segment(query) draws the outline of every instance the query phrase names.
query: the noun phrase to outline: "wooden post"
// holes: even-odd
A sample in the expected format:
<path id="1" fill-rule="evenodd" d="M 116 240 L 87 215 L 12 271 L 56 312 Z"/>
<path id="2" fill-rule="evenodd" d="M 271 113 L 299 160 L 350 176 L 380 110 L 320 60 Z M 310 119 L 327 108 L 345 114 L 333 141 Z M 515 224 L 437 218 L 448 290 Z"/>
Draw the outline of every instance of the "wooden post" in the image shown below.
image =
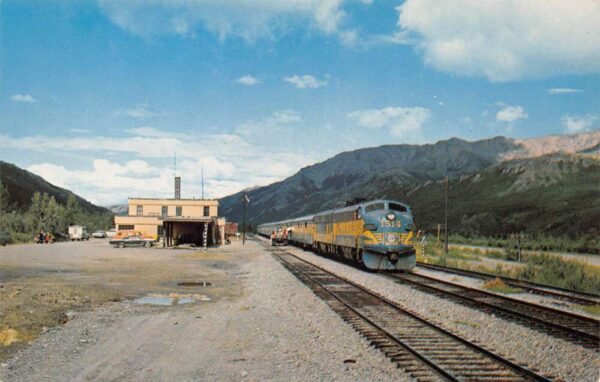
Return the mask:
<path id="1" fill-rule="evenodd" d="M 521 237 L 522 233 L 519 233 L 517 236 L 517 242 L 518 260 L 519 264 L 521 261 L 521 245 L 520 240 L 521 242 Z"/>
<path id="2" fill-rule="evenodd" d="M 440 241 L 441 225 L 442 224 L 438 224 L 437 227 L 437 243 L 439 246 Z"/>

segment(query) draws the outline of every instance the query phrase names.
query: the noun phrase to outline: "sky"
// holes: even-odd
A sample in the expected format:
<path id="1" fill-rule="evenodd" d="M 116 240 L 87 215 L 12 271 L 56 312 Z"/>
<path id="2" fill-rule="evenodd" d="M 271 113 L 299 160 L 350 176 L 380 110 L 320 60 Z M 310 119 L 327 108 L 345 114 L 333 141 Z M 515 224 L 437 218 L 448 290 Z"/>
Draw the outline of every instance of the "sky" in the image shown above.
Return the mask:
<path id="1" fill-rule="evenodd" d="M 100 205 L 123 204 L 128 197 L 172 197 L 174 172 L 182 176 L 182 197 L 200 197 L 203 168 L 206 197 L 219 198 L 247 188 L 283 180 L 305 166 L 321 161 L 343 151 L 386 144 L 426 144 L 453 137 L 475 140 L 502 135 L 520 139 L 555 134 L 575 134 L 600 128 L 600 0 L 458 0 L 444 1 L 422 0 L 100 0 L 96 1 L 0 0 L 0 160 L 11 162 Z"/>

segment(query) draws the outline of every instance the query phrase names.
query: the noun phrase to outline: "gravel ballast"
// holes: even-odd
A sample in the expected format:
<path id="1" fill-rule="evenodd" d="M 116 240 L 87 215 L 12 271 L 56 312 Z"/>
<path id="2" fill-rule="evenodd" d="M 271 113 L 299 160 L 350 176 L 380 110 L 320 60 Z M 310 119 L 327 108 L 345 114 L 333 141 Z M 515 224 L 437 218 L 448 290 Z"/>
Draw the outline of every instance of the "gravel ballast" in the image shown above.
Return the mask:
<path id="1" fill-rule="evenodd" d="M 477 341 L 480 345 L 520 364 L 527 365 L 532 369 L 554 378 L 571 381 L 597 381 L 600 367 L 600 359 L 597 352 L 528 328 L 522 325 L 496 317 L 490 314 L 455 303 L 415 289 L 409 286 L 398 284 L 380 275 L 369 273 L 339 262 L 331 260 L 297 248 L 288 247 L 291 253 L 355 282 L 392 300 L 412 311 L 469 340 Z"/>

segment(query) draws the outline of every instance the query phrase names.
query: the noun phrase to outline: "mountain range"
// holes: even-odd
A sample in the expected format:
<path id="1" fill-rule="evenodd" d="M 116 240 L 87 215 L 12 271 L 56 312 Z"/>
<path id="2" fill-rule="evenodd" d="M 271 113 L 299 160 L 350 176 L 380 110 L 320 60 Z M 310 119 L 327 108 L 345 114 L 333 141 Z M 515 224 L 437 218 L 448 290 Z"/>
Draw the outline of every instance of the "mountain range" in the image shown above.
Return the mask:
<path id="1" fill-rule="evenodd" d="M 531 233 L 557 234 L 573 236 L 583 233 L 600 233 L 600 130 L 588 133 L 566 136 L 553 136 L 522 140 L 500 137 L 471 142 L 456 138 L 423 145 L 389 145 L 343 152 L 325 161 L 304 168 L 285 180 L 231 195 L 220 200 L 220 215 L 240 223 L 242 216 L 242 194 L 247 193 L 251 202 L 248 207 L 249 225 L 301 216 L 336 207 L 355 198 L 389 198 L 403 201 L 411 205 L 418 227 L 431 231 L 444 220 L 445 177 L 449 176 L 449 227 L 452 232 L 472 234 L 493 235 L 523 231 Z"/>

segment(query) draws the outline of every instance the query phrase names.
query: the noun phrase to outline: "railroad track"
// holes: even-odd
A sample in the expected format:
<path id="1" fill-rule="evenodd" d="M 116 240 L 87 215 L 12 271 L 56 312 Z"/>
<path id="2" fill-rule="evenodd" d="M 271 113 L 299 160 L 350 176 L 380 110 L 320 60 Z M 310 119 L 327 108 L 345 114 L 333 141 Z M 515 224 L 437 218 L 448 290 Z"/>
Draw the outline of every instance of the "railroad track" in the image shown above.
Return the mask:
<path id="1" fill-rule="evenodd" d="M 438 271 L 472 277 L 484 280 L 489 280 L 499 278 L 508 285 L 520 288 L 531 293 L 548 296 L 580 305 L 590 306 L 600 304 L 600 295 L 590 293 L 573 291 L 573 290 L 541 284 L 485 273 L 448 267 L 437 265 L 418 262 L 418 267 Z"/>
<path id="2" fill-rule="evenodd" d="M 452 299 L 461 303 L 510 319 L 515 320 L 527 326 L 551 335 L 560 338 L 597 350 L 600 342 L 599 332 L 600 328 L 600 321 L 572 313 L 488 292 L 424 275 L 412 273 L 386 273 L 385 275 L 398 282 L 412 285 L 424 291 Z"/>
<path id="3" fill-rule="evenodd" d="M 382 351 L 393 362 L 419 380 L 424 381 L 448 380 L 453 381 L 551 381 L 548 377 L 542 376 L 524 366 L 502 357 L 474 343 L 453 334 L 363 287 L 304 260 L 284 250 L 269 250 L 286 268 L 306 285 L 374 346 Z"/>

